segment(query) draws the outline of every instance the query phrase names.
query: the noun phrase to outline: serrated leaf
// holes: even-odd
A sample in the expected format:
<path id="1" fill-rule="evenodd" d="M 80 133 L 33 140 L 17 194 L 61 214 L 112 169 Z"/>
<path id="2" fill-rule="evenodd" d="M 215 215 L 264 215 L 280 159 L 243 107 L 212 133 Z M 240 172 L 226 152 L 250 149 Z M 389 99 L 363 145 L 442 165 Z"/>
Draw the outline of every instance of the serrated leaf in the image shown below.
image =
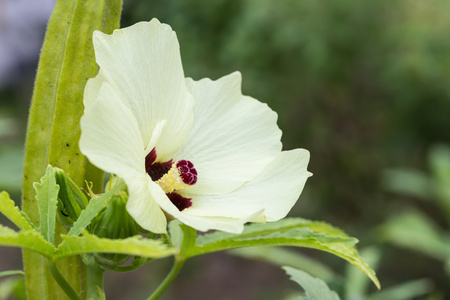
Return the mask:
<path id="1" fill-rule="evenodd" d="M 367 289 L 369 284 L 369 279 L 351 265 L 347 265 L 344 288 L 344 294 L 346 299 L 363 299 L 366 294 Z M 369 247 L 371 248 L 366 248 L 361 251 L 361 255 L 364 259 L 370 266 L 376 270 L 379 261 L 381 257 L 381 253 L 379 248 L 373 247 Z"/>
<path id="2" fill-rule="evenodd" d="M 33 223 L 29 217 L 24 211 L 20 211 L 21 216 L 25 219 L 26 223 L 27 221 L 28 223 L 31 227 L 33 229 L 37 231 L 39 231 L 39 230 Z M 19 209 L 18 207 L 17 209 Z"/>
<path id="3" fill-rule="evenodd" d="M 45 176 L 41 178 L 41 183 L 34 183 L 33 186 L 36 191 L 36 198 L 39 204 L 40 226 L 40 231 L 43 237 L 48 241 L 54 245 L 55 230 L 56 214 L 57 208 L 59 187 L 56 183 L 55 174 L 54 168 L 48 165 Z"/>
<path id="4" fill-rule="evenodd" d="M 168 246 L 159 241 L 142 238 L 141 236 L 136 236 L 125 239 L 115 239 L 99 238 L 84 231 L 82 236 L 63 236 L 63 241 L 58 248 L 57 252 L 53 258 L 55 260 L 65 257 L 87 253 L 116 253 L 141 256 L 151 258 L 159 258 L 172 255 L 176 253 L 175 249 Z"/>
<path id="5" fill-rule="evenodd" d="M 23 230 L 28 230 L 33 229 L 31 222 L 24 212 L 21 212 L 19 208 L 15 205 L 14 201 L 10 199 L 9 194 L 3 191 L 0 195 L 0 212 L 4 215 L 20 229 Z"/>
<path id="6" fill-rule="evenodd" d="M 31 250 L 39 253 L 47 257 L 51 257 L 55 252 L 56 250 L 53 245 L 44 239 L 40 233 L 34 230 L 29 230 L 17 232 L 9 228 L 0 225 L 0 245 L 5 246 L 18 247 Z"/>
<path id="7" fill-rule="evenodd" d="M 90 223 L 98 214 L 102 209 L 106 207 L 109 201 L 114 193 L 122 188 L 126 184 L 123 182 L 117 185 L 110 191 L 97 198 L 92 198 L 86 207 L 81 213 L 76 222 L 75 221 L 67 236 L 77 236 L 81 234 L 81 233 Z"/>
<path id="8" fill-rule="evenodd" d="M 366 264 L 365 264 L 354 246 L 359 240 L 347 236 L 344 232 L 325 223 L 311 221 L 299 218 L 291 218 L 276 222 L 265 224 L 253 224 L 247 225 L 241 234 L 233 234 L 222 232 L 217 232 L 210 234 L 199 236 L 195 245 L 188 248 L 183 255 L 187 258 L 203 254 L 242 247 L 263 246 L 289 246 L 306 247 L 329 252 L 348 261 L 356 266 L 364 272 L 375 284 L 379 289 L 379 282 L 375 275 L 375 272 Z"/>
<path id="9" fill-rule="evenodd" d="M 305 272 L 289 267 L 283 267 L 287 274 L 291 276 L 291 280 L 296 282 L 305 290 L 306 296 L 301 298 L 303 300 L 340 300 L 339 296 L 335 292 L 330 290 L 326 283 L 320 279 L 311 276 Z"/>
<path id="10" fill-rule="evenodd" d="M 222 241 L 227 239 L 246 238 L 257 237 L 274 233 L 280 233 L 287 232 L 293 229 L 298 229 L 307 228 L 312 231 L 318 232 L 332 236 L 339 236 L 343 238 L 348 237 L 345 232 L 326 223 L 313 221 L 300 218 L 287 218 L 280 221 L 262 224 L 260 223 L 253 223 L 245 226 L 244 231 L 240 234 L 235 234 L 218 231 L 213 233 L 200 236 L 197 241 L 197 245 L 209 244 L 218 241 Z M 358 243 L 357 239 L 352 238 L 348 242 L 353 242 L 353 244 Z"/>

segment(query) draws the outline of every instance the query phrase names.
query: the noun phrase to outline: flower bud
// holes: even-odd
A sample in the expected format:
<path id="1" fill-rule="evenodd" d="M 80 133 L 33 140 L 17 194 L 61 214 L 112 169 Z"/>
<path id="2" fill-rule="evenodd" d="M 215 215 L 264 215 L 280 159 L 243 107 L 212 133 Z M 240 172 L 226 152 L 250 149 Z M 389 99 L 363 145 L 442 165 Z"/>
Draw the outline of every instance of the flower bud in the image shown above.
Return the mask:
<path id="1" fill-rule="evenodd" d="M 81 212 L 88 204 L 88 200 L 85 195 L 80 189 L 66 173 L 62 170 L 58 168 L 55 168 L 56 172 L 55 173 L 56 182 L 60 187 L 58 195 L 58 203 L 59 221 L 67 228 L 73 225 L 73 224 L 78 218 Z"/>
<path id="2" fill-rule="evenodd" d="M 94 225 L 93 233 L 101 238 L 116 239 L 122 239 L 137 235 L 139 230 L 138 226 L 132 217 L 128 213 L 126 207 L 126 203 L 128 196 L 126 192 L 121 191 L 114 195 L 113 195 L 107 207 L 99 217 Z M 111 269 L 124 263 L 130 258 L 130 255 L 110 253 L 95 253 L 94 256 L 97 262 L 103 267 L 107 269 Z"/>

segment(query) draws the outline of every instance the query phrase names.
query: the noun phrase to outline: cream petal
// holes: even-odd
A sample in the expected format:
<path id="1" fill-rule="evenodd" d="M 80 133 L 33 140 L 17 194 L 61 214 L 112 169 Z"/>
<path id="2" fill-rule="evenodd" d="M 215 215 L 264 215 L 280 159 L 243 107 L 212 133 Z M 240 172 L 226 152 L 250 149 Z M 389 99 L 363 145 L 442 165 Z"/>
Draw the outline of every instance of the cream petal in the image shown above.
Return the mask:
<path id="1" fill-rule="evenodd" d="M 85 87 L 83 101 L 85 109 L 87 109 L 91 107 L 93 103 L 97 100 L 98 96 L 98 94 L 103 83 L 106 82 L 105 77 L 103 74 L 102 70 L 100 70 L 96 77 L 88 80 Z"/>
<path id="2" fill-rule="evenodd" d="M 242 218 L 213 217 L 198 217 L 186 215 L 185 214 L 179 219 L 184 223 L 200 231 L 205 232 L 209 230 L 218 230 L 237 234 L 242 233 L 245 224 L 263 213 L 262 209 L 246 216 Z"/>
<path id="3" fill-rule="evenodd" d="M 93 103 L 85 112 L 81 119 L 81 134 L 79 146 L 82 153 L 88 157 L 91 162 L 98 167 L 108 172 L 116 174 L 123 178 L 139 174 L 145 173 L 145 164 L 144 147 L 136 119 L 130 111 L 122 102 L 109 84 L 104 83 L 98 92 L 98 100 Z"/>
<path id="4" fill-rule="evenodd" d="M 145 149 L 145 156 L 147 156 L 152 150 L 156 145 L 160 137 L 166 122 L 167 121 L 163 120 L 156 124 L 155 128 L 152 134 L 152 136 L 146 148 Z"/>
<path id="5" fill-rule="evenodd" d="M 195 123 L 188 139 L 174 154 L 175 160 L 186 159 L 193 161 L 198 173 L 198 182 L 188 189 L 190 193 L 210 195 L 230 192 L 256 176 L 272 160 L 281 152 L 281 132 L 276 123 L 278 115 L 266 105 L 248 96 L 243 96 L 240 89 L 241 83 L 241 76 L 239 72 L 235 72 L 216 81 L 205 79 L 198 81 L 187 79 L 187 86 L 197 102 L 194 111 Z"/>
<path id="6" fill-rule="evenodd" d="M 145 175 L 143 176 L 138 176 L 126 178 L 124 179 L 127 184 L 129 193 L 129 197 L 126 206 L 129 213 L 133 218 L 141 227 L 154 233 L 166 233 L 167 220 L 165 215 L 154 199 L 150 190 L 155 183 L 151 181 L 151 179 Z"/>
<path id="7" fill-rule="evenodd" d="M 184 211 L 180 212 L 170 201 L 159 186 L 155 185 L 151 190 L 152 194 L 159 205 L 165 212 L 189 226 L 199 231 L 218 230 L 234 233 L 241 233 L 244 228 L 244 224 L 256 218 L 262 214 L 264 210 L 251 211 L 247 211 L 246 214 L 240 217 L 205 216 L 194 216 L 184 213 Z"/>
<path id="8" fill-rule="evenodd" d="M 136 118 L 144 144 L 147 145 L 157 124 L 162 121 L 167 120 L 157 145 L 158 159 L 163 160 L 170 159 L 170 155 L 183 143 L 192 128 L 194 100 L 186 88 L 179 50 L 179 46 L 175 32 L 167 25 L 154 19 L 150 22 L 141 22 L 127 28 L 115 30 L 112 35 L 106 35 L 96 30 L 93 37 L 96 59 L 101 71 L 100 75 L 114 87 L 118 95 Z"/>
<path id="9" fill-rule="evenodd" d="M 182 212 L 196 217 L 205 216 L 218 216 L 240 218 L 246 216 L 248 211 L 255 211 L 260 209 L 264 209 L 263 215 L 254 220 L 261 221 L 261 217 L 265 217 L 266 221 L 276 221 L 286 216 L 297 200 L 302 191 L 306 181 L 311 174 L 306 170 L 309 159 L 309 151 L 302 149 L 296 149 L 294 150 L 281 152 L 279 156 L 269 163 L 265 169 L 253 180 L 247 183 L 240 188 L 228 194 L 214 196 L 196 195 L 181 193 L 187 197 L 192 197 L 193 205 Z"/>

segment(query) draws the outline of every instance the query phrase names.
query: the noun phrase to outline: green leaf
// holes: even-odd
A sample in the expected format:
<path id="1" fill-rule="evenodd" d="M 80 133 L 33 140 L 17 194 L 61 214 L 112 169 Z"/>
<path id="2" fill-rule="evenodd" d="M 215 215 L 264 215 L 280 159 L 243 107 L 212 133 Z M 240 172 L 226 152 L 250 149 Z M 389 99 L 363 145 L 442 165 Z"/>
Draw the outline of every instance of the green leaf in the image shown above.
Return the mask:
<path id="1" fill-rule="evenodd" d="M 417 199 L 427 200 L 431 198 L 433 194 L 433 187 L 432 180 L 427 177 L 427 175 L 419 171 L 412 169 L 389 169 L 384 172 L 383 171 L 382 184 L 386 190 L 415 197 L 419 198 Z"/>
<path id="2" fill-rule="evenodd" d="M 57 250 L 57 252 L 53 258 L 55 260 L 65 257 L 87 253 L 116 253 L 141 256 L 151 258 L 160 258 L 172 255 L 176 253 L 175 249 L 168 246 L 159 241 L 142 238 L 141 236 L 136 236 L 125 239 L 114 239 L 99 238 L 84 231 L 82 236 L 63 236 L 64 241 L 60 245 Z"/>
<path id="3" fill-rule="evenodd" d="M 421 296 L 426 295 L 433 291 L 434 285 L 432 281 L 428 279 L 420 279 L 402 283 L 382 290 L 374 294 L 367 298 L 367 300 L 383 300 L 387 299 L 392 300 L 404 300 L 415 299 Z"/>
<path id="4" fill-rule="evenodd" d="M 87 197 L 85 195 L 72 179 L 61 169 L 55 167 L 55 178 L 56 182 L 60 187 L 58 195 L 58 200 L 59 220 L 66 228 L 72 226 L 74 221 L 76 221 L 80 215 L 81 211 L 87 207 L 88 201 Z"/>
<path id="5" fill-rule="evenodd" d="M 54 168 L 49 165 L 46 172 L 45 176 L 41 179 L 41 183 L 34 183 L 33 186 L 36 191 L 36 198 L 39 204 L 40 226 L 40 231 L 44 238 L 51 243 L 54 244 L 56 215 L 57 208 L 59 187 L 56 183 L 55 174 Z"/>
<path id="6" fill-rule="evenodd" d="M 10 270 L 8 271 L 4 271 L 0 272 L 0 277 L 10 276 L 15 275 L 24 275 L 25 273 L 21 270 Z"/>
<path id="7" fill-rule="evenodd" d="M 250 259 L 256 259 L 270 263 L 281 267 L 286 265 L 306 271 L 313 276 L 322 278 L 327 282 L 334 280 L 338 278 L 342 280 L 332 269 L 311 257 L 284 247 L 250 247 L 248 248 L 240 248 L 227 251 L 228 253 Z"/>
<path id="8" fill-rule="evenodd" d="M 194 247 L 196 242 L 196 231 L 192 228 L 184 224 L 177 220 L 174 220 L 169 223 L 169 229 L 171 242 L 178 251 L 180 255 L 184 255 L 185 252 Z"/>
<path id="9" fill-rule="evenodd" d="M 33 223 L 30 219 L 28 215 L 23 211 L 20 211 L 20 214 L 31 227 L 33 229 L 37 231 L 39 231 L 39 230 Z"/>
<path id="10" fill-rule="evenodd" d="M 366 294 L 367 289 L 369 284 L 369 279 L 360 272 L 354 266 L 348 265 L 346 272 L 344 288 L 344 294 L 346 299 L 364 299 Z M 376 270 L 379 261 L 381 257 L 381 252 L 378 248 L 374 247 L 369 247 L 371 248 L 366 248 L 361 251 L 361 255 L 364 259 L 370 266 Z"/>
<path id="11" fill-rule="evenodd" d="M 44 239 L 40 233 L 34 230 L 29 230 L 17 232 L 9 228 L 0 225 L 0 245 L 5 246 L 18 247 L 31 250 L 41 254 L 47 257 L 51 257 L 55 252 L 56 250 L 53 245 Z"/>
<path id="12" fill-rule="evenodd" d="M 408 211 L 391 218 L 388 222 L 379 229 L 380 236 L 384 239 L 389 241 L 397 245 L 421 252 L 444 262 L 450 258 L 450 237 L 442 230 L 438 228 L 432 219 L 418 211 Z"/>
<path id="13" fill-rule="evenodd" d="M 20 193 L 22 180 L 23 164 L 23 145 L 21 141 L 19 145 L 8 145 L 12 143 L 10 142 L 6 143 L 2 143 L 0 151 L 0 189 L 7 190 L 14 194 Z M 10 121 L 11 129 L 18 127 L 11 119 L 7 118 L 5 119 L 3 114 L 0 117 L 0 135 L 1 137 L 2 125 L 3 121 Z M 6 130 L 10 133 L 10 128 Z M 4 113 L 3 109 L 2 113 Z"/>
<path id="14" fill-rule="evenodd" d="M 348 237 L 344 232 L 325 223 L 311 221 L 299 218 L 289 218 L 277 222 L 262 224 L 253 224 L 247 225 L 241 234 L 233 234 L 222 232 L 217 232 L 197 237 L 197 241 L 195 245 L 188 248 L 183 255 L 187 258 L 203 254 L 242 247 L 263 246 L 289 246 L 306 247 L 329 252 L 348 261 L 362 270 L 375 284 L 379 289 L 379 283 L 374 271 L 366 264 L 365 264 L 354 246 L 358 241 L 357 239 Z"/>
<path id="15" fill-rule="evenodd" d="M 435 184 L 434 191 L 436 195 L 435 199 L 447 215 L 448 218 L 450 218 L 450 148 L 446 145 L 435 145 L 431 150 L 429 154 L 429 162 L 433 175 Z"/>
<path id="16" fill-rule="evenodd" d="M 0 195 L 0 212 L 4 215 L 20 229 L 23 230 L 29 230 L 34 228 L 31 222 L 25 213 L 21 212 L 19 208 L 15 205 L 14 201 L 10 199 L 8 193 L 2 192 Z"/>
<path id="17" fill-rule="evenodd" d="M 290 267 L 283 267 L 287 274 L 291 276 L 291 280 L 296 282 L 305 290 L 306 296 L 300 299 L 307 300 L 340 300 L 339 296 L 335 292 L 330 290 L 326 283 L 320 279 L 315 278 L 304 272 Z"/>
<path id="18" fill-rule="evenodd" d="M 171 241 L 174 247 L 180 252 L 183 242 L 184 235 L 181 226 L 182 223 L 178 220 L 176 219 L 169 222 L 168 227 L 170 238 Z"/>
<path id="19" fill-rule="evenodd" d="M 0 284 L 0 299 L 2 300 L 9 299 L 13 299 L 17 300 L 21 299 L 26 300 L 25 292 L 24 287 L 24 278 L 22 277 L 11 277 L 13 278 L 8 278 L 1 281 Z"/>
<path id="20" fill-rule="evenodd" d="M 434 175 L 439 181 L 446 182 L 450 182 L 450 150 L 449 146 L 445 145 L 435 145 L 431 150 L 428 157 L 429 163 Z"/>
<path id="21" fill-rule="evenodd" d="M 92 198 L 89 202 L 87 206 L 81 213 L 76 222 L 74 222 L 73 227 L 69 230 L 68 236 L 75 236 L 80 235 L 83 230 L 91 223 L 92 219 L 94 219 L 102 209 L 106 207 L 112 196 L 116 192 L 125 186 L 125 184 L 122 180 L 122 182 L 116 185 L 113 189 L 108 192 L 97 198 Z"/>
<path id="22" fill-rule="evenodd" d="M 338 236 L 344 238 L 348 237 L 344 232 L 326 223 L 307 220 L 300 218 L 287 218 L 280 221 L 262 224 L 260 223 L 254 223 L 247 225 L 241 234 L 235 234 L 218 231 L 213 233 L 204 235 L 198 238 L 198 245 L 209 244 L 219 241 L 222 241 L 228 239 L 240 239 L 244 238 L 249 239 L 253 237 L 259 237 L 263 235 L 283 233 L 283 232 L 287 232 L 293 229 L 300 229 L 304 228 L 331 236 Z M 357 243 L 357 239 L 349 238 L 347 241 L 353 245 Z"/>

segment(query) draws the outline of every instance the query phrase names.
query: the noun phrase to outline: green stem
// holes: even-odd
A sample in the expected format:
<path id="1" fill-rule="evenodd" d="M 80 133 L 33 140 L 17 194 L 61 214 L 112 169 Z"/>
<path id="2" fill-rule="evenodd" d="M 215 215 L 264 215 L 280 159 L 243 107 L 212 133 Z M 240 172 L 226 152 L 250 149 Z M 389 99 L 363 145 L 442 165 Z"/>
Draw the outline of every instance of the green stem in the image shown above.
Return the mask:
<path id="1" fill-rule="evenodd" d="M 95 300 L 102 299 L 102 293 L 104 293 L 103 282 L 104 284 L 104 272 L 105 270 L 100 267 L 97 263 L 93 262 L 87 264 L 87 300 Z"/>
<path id="2" fill-rule="evenodd" d="M 69 298 L 72 300 L 82 300 L 82 298 L 76 293 L 72 287 L 66 280 L 59 271 L 57 267 L 56 262 L 51 262 L 47 260 L 47 265 L 49 270 L 51 274 L 58 284 Z"/>
<path id="3" fill-rule="evenodd" d="M 93 30 L 101 30 L 106 33 L 112 33 L 119 25 L 122 0 L 58 0 L 47 27 L 47 31 L 40 57 L 28 122 L 24 164 L 22 209 L 29 217 L 34 226 L 38 227 L 41 221 L 33 183 L 38 182 L 44 174 L 48 164 L 63 169 L 79 187 L 84 187 L 85 181 L 94 183 L 94 193 L 100 193 L 102 189 L 103 172 L 91 165 L 79 150 L 78 143 L 81 131 L 79 122 L 84 110 L 83 95 L 86 82 L 97 74 L 92 38 Z M 50 273 L 45 260 L 38 254 L 30 250 L 23 250 L 23 262 L 25 273 L 25 289 L 30 298 L 42 300 L 67 299 Z M 58 261 L 58 270 L 83 299 L 87 274 L 85 268 L 78 255 Z M 56 224 L 55 246 L 62 242 L 60 235 L 67 232 L 62 225 Z"/>
<path id="4" fill-rule="evenodd" d="M 180 259 L 182 258 L 175 257 L 174 265 L 173 265 L 171 270 L 170 272 L 156 290 L 147 300 L 154 300 L 158 299 L 172 282 L 176 277 L 181 269 L 185 261 L 185 258 Z"/>

